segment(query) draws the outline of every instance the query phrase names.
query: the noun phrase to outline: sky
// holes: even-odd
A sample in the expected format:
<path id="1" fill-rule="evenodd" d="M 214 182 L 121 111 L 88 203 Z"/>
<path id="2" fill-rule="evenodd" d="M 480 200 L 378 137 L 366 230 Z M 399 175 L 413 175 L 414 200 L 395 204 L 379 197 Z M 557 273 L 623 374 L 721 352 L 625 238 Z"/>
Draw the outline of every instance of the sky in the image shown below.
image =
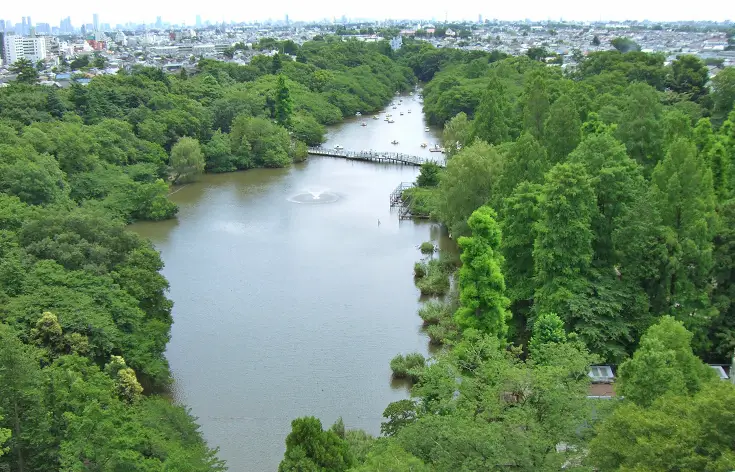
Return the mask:
<path id="1" fill-rule="evenodd" d="M 0 18 L 20 24 L 22 16 L 31 16 L 33 23 L 42 22 L 57 26 L 62 17 L 70 16 L 74 26 L 92 22 L 93 13 L 99 13 L 100 23 L 123 24 L 129 21 L 137 23 L 153 23 L 159 15 L 164 22 L 194 24 L 197 13 L 206 21 L 219 22 L 282 19 L 287 13 L 291 21 L 306 21 L 345 16 L 352 18 L 388 19 L 417 18 L 444 20 L 477 20 L 479 14 L 488 19 L 511 20 L 556 20 L 560 19 L 586 21 L 609 20 L 639 20 L 664 21 L 687 20 L 735 20 L 735 2 L 731 0 L 710 0 L 705 9 L 697 1 L 639 0 L 595 1 L 585 0 L 537 0 L 488 2 L 484 0 L 462 0 L 458 2 L 443 0 L 370 0 L 366 1 L 320 0 L 241 1 L 233 0 L 208 0 L 204 2 L 193 2 L 178 0 L 131 0 L 96 2 L 60 2 L 56 0 L 37 0 L 33 2 L 4 1 L 0 11 Z"/>

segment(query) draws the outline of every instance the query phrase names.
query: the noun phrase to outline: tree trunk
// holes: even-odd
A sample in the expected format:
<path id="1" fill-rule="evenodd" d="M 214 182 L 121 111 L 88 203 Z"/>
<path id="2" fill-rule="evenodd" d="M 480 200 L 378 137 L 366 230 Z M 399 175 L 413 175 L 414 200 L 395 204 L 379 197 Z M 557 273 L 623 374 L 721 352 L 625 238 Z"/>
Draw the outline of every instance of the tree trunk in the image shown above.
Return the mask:
<path id="1" fill-rule="evenodd" d="M 23 456 L 22 449 L 20 442 L 21 438 L 21 430 L 19 414 L 19 410 L 17 400 L 14 403 L 14 422 L 13 433 L 15 436 L 15 440 L 17 456 L 18 466 L 18 472 L 25 472 Z"/>

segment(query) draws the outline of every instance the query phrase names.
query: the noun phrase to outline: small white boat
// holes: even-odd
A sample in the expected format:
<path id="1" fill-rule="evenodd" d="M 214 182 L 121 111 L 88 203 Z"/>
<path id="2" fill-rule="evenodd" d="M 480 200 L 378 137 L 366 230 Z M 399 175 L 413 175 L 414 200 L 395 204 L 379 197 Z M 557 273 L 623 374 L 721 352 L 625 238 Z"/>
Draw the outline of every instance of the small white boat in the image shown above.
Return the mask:
<path id="1" fill-rule="evenodd" d="M 409 109 L 408 111 L 409 115 L 411 113 L 411 109 Z"/>
<path id="2" fill-rule="evenodd" d="M 361 112 L 357 111 L 359 112 L 356 112 L 355 116 L 361 116 Z"/>
<path id="3" fill-rule="evenodd" d="M 388 122 L 389 123 L 393 123 L 396 122 L 392 119 L 389 119 Z"/>
<path id="4" fill-rule="evenodd" d="M 344 149 L 343 146 L 339 145 L 335 145 L 334 148 L 336 150 L 340 150 Z"/>
<path id="5" fill-rule="evenodd" d="M 379 118 L 379 116 L 378 115 L 374 115 L 373 118 L 374 120 L 378 120 Z"/>
<path id="6" fill-rule="evenodd" d="M 394 106 L 391 108 L 395 109 L 398 107 Z"/>
<path id="7" fill-rule="evenodd" d="M 413 92 L 409 92 L 409 95 L 413 95 Z"/>
<path id="8" fill-rule="evenodd" d="M 429 132 L 430 130 L 430 128 L 429 127 L 425 127 L 425 132 Z"/>
<path id="9" fill-rule="evenodd" d="M 395 145 L 400 143 L 396 140 L 394 140 L 390 142 L 392 143 L 390 144 L 394 144 Z"/>
<path id="10" fill-rule="evenodd" d="M 386 117 L 388 117 L 388 118 L 392 116 L 392 114 L 388 113 L 387 112 Z"/>
<path id="11" fill-rule="evenodd" d="M 443 153 L 445 152 L 444 148 L 442 148 L 437 144 L 435 144 L 430 150 L 430 152 L 439 152 Z"/>
<path id="12" fill-rule="evenodd" d="M 402 112 L 400 112 L 400 116 L 403 116 L 405 114 Z"/>
<path id="13" fill-rule="evenodd" d="M 362 127 L 366 127 L 367 125 L 367 123 L 366 122 L 362 122 L 361 125 Z"/>
<path id="14" fill-rule="evenodd" d="M 421 143 L 420 147 L 425 148 L 428 146 L 427 143 Z"/>

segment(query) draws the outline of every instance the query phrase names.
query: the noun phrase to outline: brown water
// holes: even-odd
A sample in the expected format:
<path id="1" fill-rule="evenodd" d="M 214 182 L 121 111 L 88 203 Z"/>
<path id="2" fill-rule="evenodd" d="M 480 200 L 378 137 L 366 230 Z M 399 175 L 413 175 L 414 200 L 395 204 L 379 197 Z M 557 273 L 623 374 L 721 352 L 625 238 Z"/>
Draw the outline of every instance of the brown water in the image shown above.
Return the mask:
<path id="1" fill-rule="evenodd" d="M 171 197 L 181 208 L 177 220 L 132 225 L 134 230 L 151 239 L 162 254 L 174 302 L 172 336 L 167 353 L 174 377 L 174 399 L 190 407 L 211 447 L 217 447 L 232 471 L 275 471 L 285 449 L 284 443 L 292 419 L 306 415 L 319 416 L 326 428 L 342 415 L 346 426 L 378 434 L 383 410 L 389 402 L 408 397 L 405 387 L 391 383 L 389 361 L 396 353 L 427 352 L 427 340 L 418 317 L 419 293 L 412 282 L 413 263 L 421 257 L 417 247 L 422 241 L 442 239 L 438 226 L 425 222 L 398 221 L 397 214 L 389 208 L 389 194 L 401 181 L 414 181 L 419 168 L 314 157 L 306 162 L 288 169 L 251 171 L 205 176 L 200 182 L 180 188 Z M 405 103 L 393 111 L 395 124 L 366 117 L 351 120 L 330 130 L 326 146 L 341 145 L 348 149 L 390 150 L 437 157 L 418 145 L 439 142 L 434 132 L 426 132 L 420 105 L 411 97 L 402 97 Z"/>

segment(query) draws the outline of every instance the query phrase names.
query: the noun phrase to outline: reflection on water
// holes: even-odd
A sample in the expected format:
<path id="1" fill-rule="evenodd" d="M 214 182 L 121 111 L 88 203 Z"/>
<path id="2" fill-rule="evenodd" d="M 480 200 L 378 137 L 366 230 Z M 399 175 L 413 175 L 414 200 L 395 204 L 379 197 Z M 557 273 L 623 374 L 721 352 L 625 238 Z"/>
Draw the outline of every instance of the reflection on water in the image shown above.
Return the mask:
<path id="1" fill-rule="evenodd" d="M 407 389 L 393 387 L 389 362 L 396 353 L 417 352 L 427 355 L 428 338 L 421 330 L 421 320 L 417 315 L 419 293 L 413 283 L 413 265 L 421 256 L 416 246 L 429 239 L 442 243 L 446 238 L 432 223 L 400 221 L 389 207 L 389 194 L 401 181 L 413 181 L 419 172 L 416 167 L 357 162 L 342 159 L 311 157 L 307 162 L 284 169 L 260 169 L 221 175 L 207 175 L 199 182 L 182 187 L 171 197 L 180 207 L 178 221 L 135 224 L 132 229 L 151 239 L 162 254 L 174 304 L 172 336 L 167 353 L 174 377 L 173 397 L 191 408 L 212 448 L 217 446 L 232 471 L 276 471 L 293 418 L 315 414 L 327 426 L 342 416 L 348 428 L 361 428 L 378 435 L 384 409 L 391 402 L 408 397 Z M 425 132 L 419 104 L 412 104 L 413 113 L 398 117 L 393 124 L 371 119 L 365 128 L 354 122 L 330 130 L 327 144 L 385 149 L 394 135 L 401 140 L 396 150 L 421 152 L 420 142 L 437 138 Z M 339 196 L 329 204 L 293 204 L 294 196 L 308 201 Z M 389 125 L 394 134 L 379 131 Z"/>

